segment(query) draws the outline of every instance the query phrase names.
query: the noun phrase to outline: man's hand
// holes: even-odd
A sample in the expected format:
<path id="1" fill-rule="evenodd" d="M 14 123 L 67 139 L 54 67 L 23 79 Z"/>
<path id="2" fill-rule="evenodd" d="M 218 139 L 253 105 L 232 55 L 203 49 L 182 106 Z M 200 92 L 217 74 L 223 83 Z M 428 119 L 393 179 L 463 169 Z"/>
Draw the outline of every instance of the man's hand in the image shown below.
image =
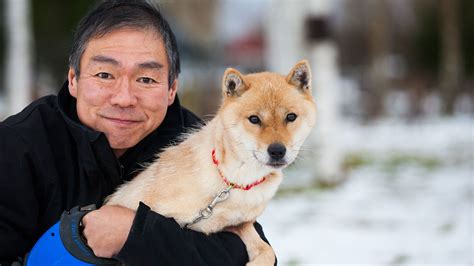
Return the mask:
<path id="1" fill-rule="evenodd" d="M 83 234 L 87 240 L 87 244 L 93 251 L 96 256 L 106 258 L 110 258 L 118 253 L 123 246 L 127 238 L 135 216 L 135 211 L 118 205 L 113 206 L 111 205 L 106 205 L 85 215 L 82 220 L 84 227 Z"/>

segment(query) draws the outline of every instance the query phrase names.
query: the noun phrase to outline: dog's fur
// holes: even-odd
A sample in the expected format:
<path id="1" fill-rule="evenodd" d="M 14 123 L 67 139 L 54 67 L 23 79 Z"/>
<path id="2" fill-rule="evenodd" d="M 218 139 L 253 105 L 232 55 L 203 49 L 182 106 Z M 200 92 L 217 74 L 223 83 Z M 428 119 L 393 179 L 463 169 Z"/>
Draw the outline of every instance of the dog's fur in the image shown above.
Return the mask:
<path id="1" fill-rule="evenodd" d="M 190 225 L 191 229 L 209 234 L 229 228 L 240 236 L 246 245 L 251 265 L 273 265 L 275 256 L 271 247 L 261 240 L 253 227 L 253 223 L 273 196 L 282 180 L 282 169 L 294 161 L 304 140 L 308 135 L 315 122 L 315 107 L 311 94 L 311 71 L 307 61 L 303 60 L 296 64 L 286 77 L 270 72 L 243 75 L 231 67 L 225 71 L 222 86 L 224 99 L 222 105 L 214 119 L 200 130 L 191 134 L 179 145 L 170 147 L 160 154 L 160 158 L 150 165 L 130 182 L 125 184 L 106 201 L 108 205 L 118 204 L 135 210 L 141 200 L 157 212 L 168 217 L 172 217 L 182 226 L 193 221 L 201 209 L 205 208 L 218 193 L 227 187 L 218 170 L 232 183 L 244 185 L 250 184 L 266 176 L 266 180 L 247 191 L 236 188 L 231 189 L 228 199 L 217 204 L 211 217 Z M 269 149 L 270 144 L 284 145 L 286 151 L 283 158 L 272 158 Z M 214 148 L 219 162 L 218 168 L 213 162 L 211 153 Z M 249 116 L 259 116 L 260 123 L 250 123 Z M 297 114 L 296 120 L 288 121 L 286 116 L 291 113 Z"/>

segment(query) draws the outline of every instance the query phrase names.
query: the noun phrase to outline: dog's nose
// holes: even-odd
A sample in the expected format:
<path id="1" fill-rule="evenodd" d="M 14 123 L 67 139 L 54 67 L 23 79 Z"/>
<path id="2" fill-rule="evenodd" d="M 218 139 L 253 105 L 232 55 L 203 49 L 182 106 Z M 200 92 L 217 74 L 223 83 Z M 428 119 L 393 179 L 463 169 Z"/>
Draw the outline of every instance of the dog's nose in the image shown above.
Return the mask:
<path id="1" fill-rule="evenodd" d="M 283 144 L 279 143 L 271 143 L 273 144 L 269 145 L 267 150 L 272 160 L 280 160 L 284 157 L 286 152 L 286 148 Z"/>

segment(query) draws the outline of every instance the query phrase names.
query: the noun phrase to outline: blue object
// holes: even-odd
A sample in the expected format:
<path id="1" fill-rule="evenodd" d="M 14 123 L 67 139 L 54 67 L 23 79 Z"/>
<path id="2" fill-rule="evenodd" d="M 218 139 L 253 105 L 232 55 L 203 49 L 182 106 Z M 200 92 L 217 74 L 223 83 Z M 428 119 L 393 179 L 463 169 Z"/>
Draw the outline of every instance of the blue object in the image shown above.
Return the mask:
<path id="1" fill-rule="evenodd" d="M 82 235 L 82 225 L 81 220 L 87 213 L 96 209 L 94 204 L 84 207 L 75 207 L 68 211 L 63 212 L 60 221 L 54 225 L 43 234 L 26 257 L 25 266 L 56 265 L 78 266 L 91 265 L 104 265 L 119 264 L 117 260 L 96 257 L 91 249 L 87 245 Z"/>
<path id="2" fill-rule="evenodd" d="M 75 257 L 70 254 L 63 244 L 60 235 L 60 222 L 58 222 L 45 232 L 35 245 L 28 255 L 25 265 L 27 266 L 52 265 L 68 265 L 72 266 L 79 265 L 94 265 L 81 261 Z"/>

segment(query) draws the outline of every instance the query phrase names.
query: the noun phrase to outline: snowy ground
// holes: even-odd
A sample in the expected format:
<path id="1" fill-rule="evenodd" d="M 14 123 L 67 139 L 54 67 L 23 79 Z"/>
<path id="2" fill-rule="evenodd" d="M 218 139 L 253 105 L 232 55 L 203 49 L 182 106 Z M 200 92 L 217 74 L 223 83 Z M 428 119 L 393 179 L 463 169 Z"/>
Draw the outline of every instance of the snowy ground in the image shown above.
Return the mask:
<path id="1" fill-rule="evenodd" d="M 352 163 L 351 168 L 344 183 L 332 189 L 326 189 L 306 187 L 302 193 L 284 193 L 274 198 L 259 221 L 263 224 L 266 234 L 279 257 L 279 265 L 474 265 L 473 205 L 474 193 L 474 118 L 468 118 L 419 120 L 408 124 L 392 120 L 387 120 L 365 126 L 347 123 L 343 126 L 339 144 Z M 287 178 L 309 175 L 308 159 L 288 172 Z"/>

